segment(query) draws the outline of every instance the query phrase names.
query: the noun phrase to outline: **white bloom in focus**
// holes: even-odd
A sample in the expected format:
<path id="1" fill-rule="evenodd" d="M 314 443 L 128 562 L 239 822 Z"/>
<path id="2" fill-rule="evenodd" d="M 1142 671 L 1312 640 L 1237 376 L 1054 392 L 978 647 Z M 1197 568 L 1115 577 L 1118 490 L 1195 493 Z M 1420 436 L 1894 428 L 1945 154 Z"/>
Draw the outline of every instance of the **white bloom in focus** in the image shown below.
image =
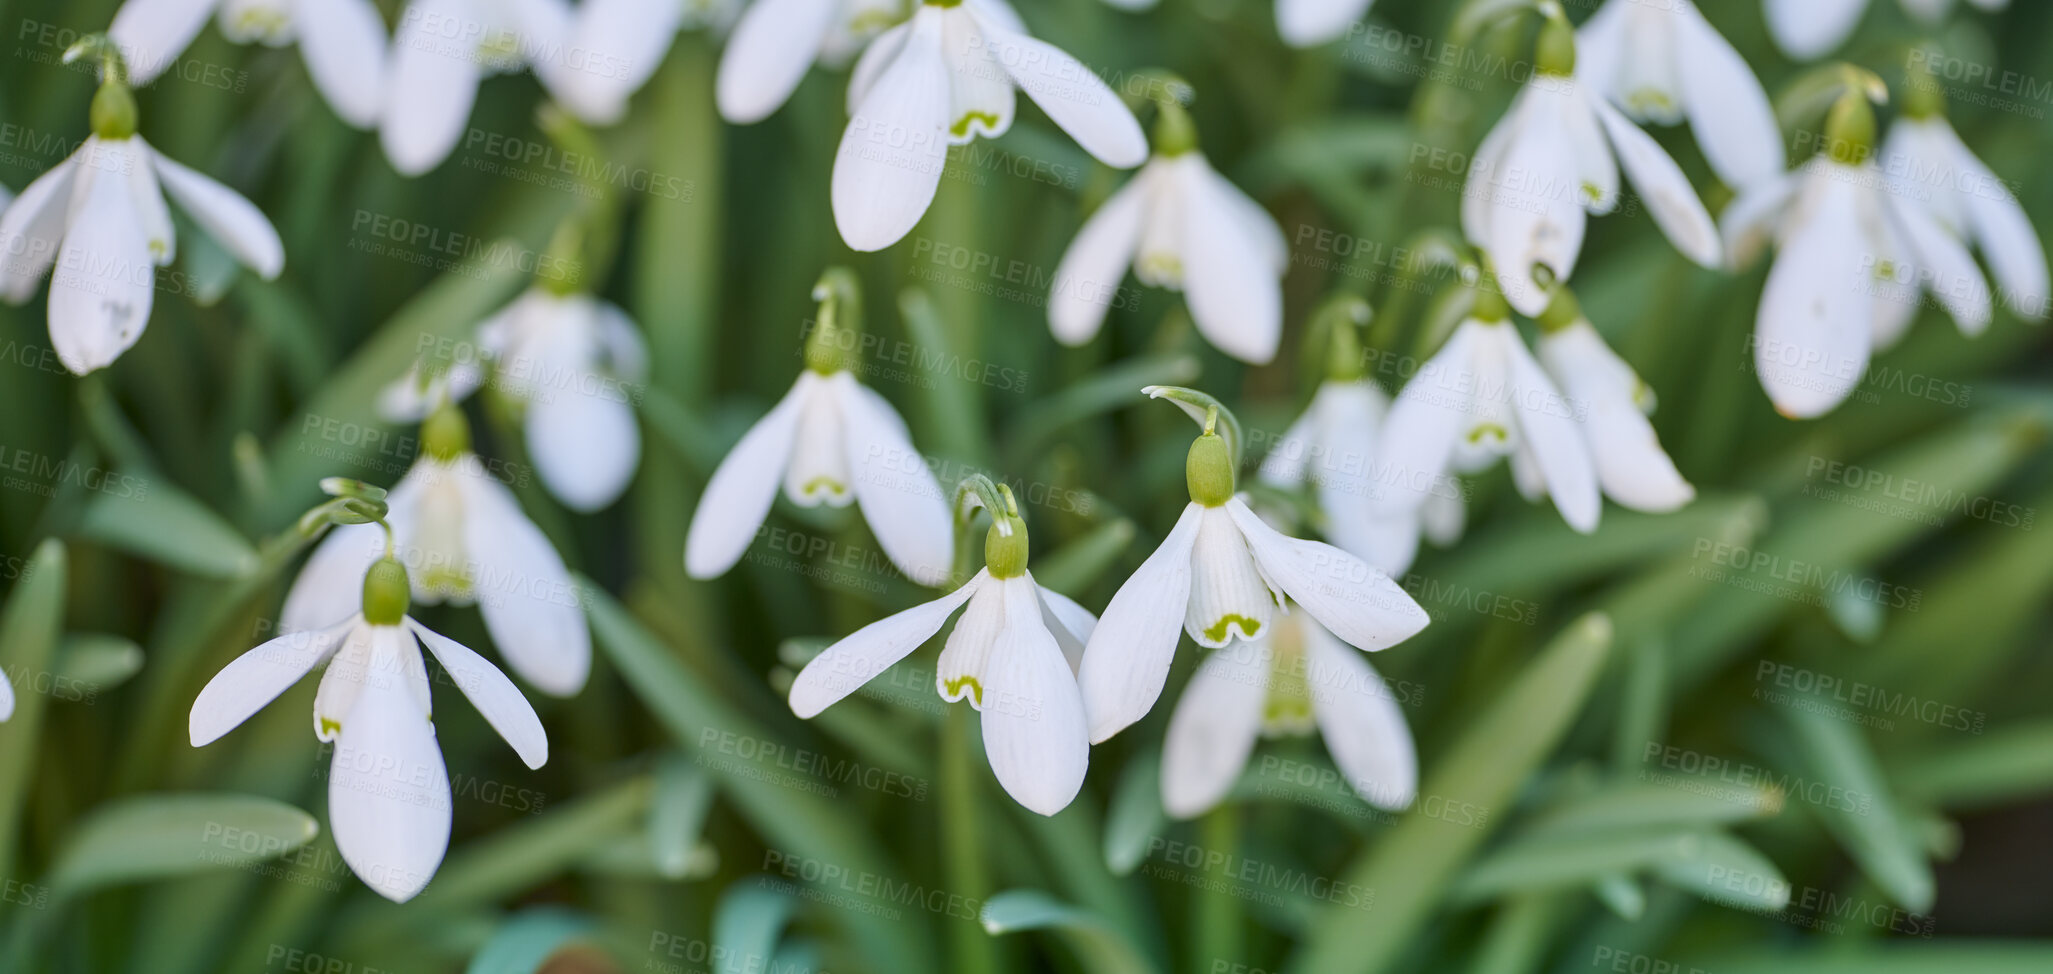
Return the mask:
<path id="1" fill-rule="evenodd" d="M 158 153 L 141 136 L 107 138 L 89 136 L 76 152 L 28 185 L 0 219 L 0 297 L 18 305 L 33 297 L 38 281 L 55 266 L 50 285 L 48 317 L 52 345 L 67 368 L 80 375 L 108 366 L 139 339 L 148 321 L 154 297 L 155 267 L 169 265 L 175 256 L 175 241 L 166 194 L 230 254 L 267 281 L 281 273 L 286 258 L 278 233 L 261 211 L 235 191 Z"/>
<path id="2" fill-rule="evenodd" d="M 641 440 L 632 402 L 633 388 L 646 374 L 646 350 L 637 328 L 620 307 L 583 293 L 560 295 L 535 287 L 479 326 L 479 345 L 494 362 L 500 388 L 525 402 L 524 427 L 528 451 L 545 486 L 572 509 L 588 513 L 608 506 L 625 490 L 638 464 Z"/>
<path id="3" fill-rule="evenodd" d="M 1214 648 L 1264 636 L 1289 598 L 1348 644 L 1373 652 L 1396 644 L 1422 630 L 1429 618 L 1404 590 L 1367 562 L 1330 545 L 1287 537 L 1262 521 L 1240 496 L 1218 496 L 1231 482 L 1221 475 L 1208 482 L 1193 481 L 1192 500 L 1161 545 L 1114 594 L 1088 644 L 1079 673 L 1093 742 L 1102 742 L 1146 715 L 1163 690 L 1181 628 L 1202 646 Z M 1205 436 L 1192 448 L 1195 454 L 1216 436 Z"/>
<path id="4" fill-rule="evenodd" d="M 1799 61 L 1814 60 L 1838 48 L 1853 33 L 1870 0 L 1764 0 L 1766 17 L 1770 35 L 1784 52 Z M 1903 9 L 1928 25 L 1936 24 L 1952 10 L 1955 0 L 1900 0 Z M 1968 0 L 1972 5 L 1984 11 L 1995 11 L 2007 8 L 2011 0 Z"/>
<path id="5" fill-rule="evenodd" d="M 1929 293 L 1945 307 L 1965 334 L 1980 334 L 1991 318 L 1991 295 L 1972 255 L 1922 208 L 1897 192 L 1873 162 L 1851 163 L 1821 153 L 1796 171 L 1745 190 L 1722 214 L 1727 245 L 1735 264 L 1747 263 L 1771 237 L 1779 248 L 1763 292 L 1753 342 L 1756 373 L 1776 409 L 1788 418 L 1814 418 L 1832 410 L 1864 380 L 1873 347 L 1898 337 Z"/>
<path id="6" fill-rule="evenodd" d="M 1417 761 L 1412 736 L 1393 692 L 1361 653 L 1343 643 L 1304 613 L 1289 613 L 1280 618 L 1271 634 L 1211 651 L 1201 663 L 1172 711 L 1164 745 L 1161 788 L 1165 811 L 1179 819 L 1199 816 L 1226 798 L 1248 760 L 1257 738 L 1305 735 L 1317 728 L 1349 786 L 1369 803 L 1392 811 L 1410 806 L 1417 790 Z"/>
<path id="7" fill-rule="evenodd" d="M 856 251 L 878 251 L 904 237 L 927 210 L 937 191 L 950 145 L 1003 134 L 1013 122 L 1016 89 L 1024 90 L 1052 120 L 1098 160 L 1120 169 L 1138 166 L 1147 158 L 1147 143 L 1137 120 L 1113 90 L 1086 65 L 1056 47 L 1028 36 L 1017 16 L 1002 0 L 927 0 L 907 22 L 878 35 L 856 63 L 849 85 L 850 120 L 838 148 L 831 184 L 831 198 L 837 226 L 845 242 Z"/>
<path id="8" fill-rule="evenodd" d="M 1463 193 L 1461 219 L 1465 236 L 1489 254 L 1506 299 L 1521 313 L 1534 318 L 1546 307 L 1549 291 L 1534 278 L 1535 269 L 1545 266 L 1560 282 L 1571 279 L 1584 240 L 1587 214 L 1610 214 L 1619 204 L 1621 166 L 1656 222 L 1681 253 L 1701 266 L 1717 268 L 1722 260 L 1716 226 L 1676 163 L 1657 143 L 1590 87 L 1543 69 L 1527 83 L 1476 152 Z"/>
<path id="9" fill-rule="evenodd" d="M 125 0 L 108 32 L 126 58 L 130 83 L 147 85 L 173 64 L 199 33 L 209 13 L 217 12 L 220 29 L 231 41 L 278 47 L 297 41 L 315 86 L 342 119 L 359 128 L 374 126 L 384 102 L 387 38 L 385 24 L 372 0 Z"/>
<path id="10" fill-rule="evenodd" d="M 399 903 L 415 897 L 433 877 L 447 849 L 453 813 L 450 784 L 432 720 L 430 683 L 419 647 L 424 643 L 448 677 L 531 769 L 541 767 L 549 757 L 546 734 L 532 707 L 507 677 L 477 653 L 402 614 L 383 624 L 366 620 L 377 612 L 369 604 L 326 628 L 284 634 L 245 653 L 218 672 L 198 695 L 189 717 L 191 745 L 205 746 L 235 728 L 318 666 L 327 663 L 314 704 L 313 723 L 318 740 L 335 743 L 329 777 L 328 816 L 337 848 L 354 873 L 380 894 Z M 336 578 L 332 580 L 354 602 L 359 583 Z"/>
<path id="11" fill-rule="evenodd" d="M 948 702 L 967 698 L 981 714 L 982 735 L 992 771 L 1006 791 L 1023 806 L 1042 815 L 1055 815 L 1076 797 L 1088 767 L 1089 741 L 1073 667 L 1096 622 L 1089 612 L 1071 600 L 1038 585 L 1023 567 L 1018 575 L 1000 577 L 987 567 L 951 594 L 865 626 L 827 648 L 798 674 L 789 693 L 790 708 L 801 718 L 811 718 L 869 682 L 931 638 L 958 609 L 968 604 L 945 644 L 936 671 L 936 689 Z"/>
<path id="12" fill-rule="evenodd" d="M 554 90 L 562 85 L 563 72 L 569 68 L 565 39 L 572 28 L 571 14 L 563 0 L 410 0 L 401 16 L 393 41 L 392 69 L 380 125 L 381 142 L 393 167 L 403 175 L 416 176 L 435 168 L 450 154 L 463 134 L 482 79 L 488 75 L 514 72 L 533 64 L 540 79 Z"/>
<path id="13" fill-rule="evenodd" d="M 1275 14 L 1279 35 L 1288 45 L 1301 48 L 1317 46 L 1340 38 L 1369 12 L 1374 0 L 1275 0 Z"/>
<path id="14" fill-rule="evenodd" d="M 1263 365 L 1274 358 L 1282 332 L 1281 278 L 1288 266 L 1287 242 L 1272 216 L 1213 169 L 1200 151 L 1191 150 L 1170 155 L 1158 153 L 1086 221 L 1057 266 L 1049 300 L 1049 319 L 1055 336 L 1066 344 L 1081 345 L 1097 335 L 1109 306 L 1121 295 L 1120 283 L 1130 265 L 1142 283 L 1184 292 L 1197 330 L 1217 347 L 1240 360 Z"/>
<path id="15" fill-rule="evenodd" d="M 784 104 L 816 61 L 832 65 L 844 64 L 879 34 L 904 20 L 909 0 L 755 0 L 739 18 L 722 54 L 716 79 L 716 101 L 723 119 L 736 124 L 750 124 L 766 118 Z"/>
<path id="16" fill-rule="evenodd" d="M 1305 411 L 1266 456 L 1257 475 L 1262 482 L 1285 489 L 1310 482 L 1325 520 L 1325 535 L 1334 545 L 1364 560 L 1393 578 L 1406 572 L 1416 556 L 1421 529 L 1419 512 L 1412 509 L 1391 518 L 1377 515 L 1371 499 L 1392 488 L 1379 481 L 1374 464 L 1379 440 L 1385 428 L 1390 399 L 1371 380 L 1323 381 Z M 1450 481 L 1437 489 L 1460 503 L 1459 495 Z"/>
<path id="17" fill-rule="evenodd" d="M 723 574 L 741 558 L 767 515 L 781 483 L 787 499 L 801 507 L 858 505 L 887 557 L 911 579 L 933 587 L 946 581 L 953 559 L 953 531 L 945 498 L 925 459 L 913 446 L 906 423 L 884 398 L 841 369 L 826 374 L 807 367 L 786 396 L 744 435 L 715 471 L 694 514 L 685 551 L 686 568 L 694 578 L 709 579 Z"/>
<path id="18" fill-rule="evenodd" d="M 1589 533 L 1597 527 L 1601 511 L 1598 475 L 1579 422 L 1576 403 L 1564 397 L 1534 359 L 1510 320 L 1466 319 L 1404 388 L 1391 409 L 1378 450 L 1376 468 L 1390 486 L 1373 500 L 1380 516 L 1395 517 L 1421 510 L 1451 473 L 1476 473 L 1508 456 L 1519 491 L 1530 500 L 1549 495 L 1565 520 L 1576 532 Z"/>
<path id="19" fill-rule="evenodd" d="M 1580 316 L 1560 329 L 1542 330 L 1537 353 L 1546 370 L 1566 393 L 1583 422 L 1589 450 L 1603 493 L 1622 505 L 1640 511 L 1660 513 L 1674 510 L 1694 499 L 1694 488 L 1682 477 L 1660 444 L 1648 417 L 1656 404 L 1653 392 L 1622 359 L 1612 351 L 1592 325 Z"/>
<path id="20" fill-rule="evenodd" d="M 1903 116 L 1894 121 L 1878 161 L 1895 188 L 1894 194 L 1905 207 L 1922 207 L 1929 217 L 1958 240 L 1979 250 L 1991 271 L 2004 303 L 2026 319 L 2044 319 L 2050 294 L 2046 250 L 2013 191 L 1964 144 L 1943 114 L 1922 118 Z"/>
<path id="21" fill-rule="evenodd" d="M 555 696 L 573 696 L 584 686 L 590 667 L 590 636 L 577 590 L 563 561 L 541 530 L 524 514 L 511 490 L 488 473 L 479 458 L 466 450 L 443 460 L 427 449 L 389 494 L 387 520 L 395 536 L 397 557 L 409 567 L 414 601 L 421 603 L 477 604 L 496 648 L 518 675 L 542 691 Z M 287 595 L 281 616 L 282 631 L 322 630 L 349 616 L 355 607 L 349 580 L 359 578 L 384 550 L 384 531 L 374 524 L 336 526 L 309 558 Z"/>
<path id="22" fill-rule="evenodd" d="M 1759 179 L 1777 177 L 1785 170 L 1782 137 L 1765 90 L 1743 58 L 1689 0 L 1650 5 L 1642 0 L 1611 0 L 1577 31 L 1577 75 L 1637 122 L 1671 125 L 1687 120 L 1705 157 L 1727 186 L 1741 187 Z"/>

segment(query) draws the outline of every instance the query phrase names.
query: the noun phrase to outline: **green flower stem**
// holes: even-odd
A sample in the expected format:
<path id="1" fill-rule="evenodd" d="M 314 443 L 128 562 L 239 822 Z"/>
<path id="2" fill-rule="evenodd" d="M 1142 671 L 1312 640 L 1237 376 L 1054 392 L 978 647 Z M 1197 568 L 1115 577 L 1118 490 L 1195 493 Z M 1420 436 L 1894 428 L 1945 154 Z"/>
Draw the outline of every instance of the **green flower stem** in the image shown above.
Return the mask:
<path id="1" fill-rule="evenodd" d="M 940 820 L 946 875 L 952 892 L 972 902 L 983 902 L 992 892 L 986 861 L 989 853 L 984 844 L 977 789 L 979 778 L 971 722 L 976 712 L 965 704 L 949 705 L 947 717 L 940 726 L 938 786 L 941 796 Z M 992 974 L 1000 968 L 994 940 L 974 922 L 949 923 L 952 970 L 969 974 Z"/>
<path id="2" fill-rule="evenodd" d="M 814 286 L 813 297 L 819 304 L 804 354 L 806 367 L 820 374 L 829 375 L 848 368 L 848 357 L 861 336 L 862 312 L 860 285 L 854 273 L 845 267 L 829 267 Z"/>
<path id="3" fill-rule="evenodd" d="M 1208 881 L 1199 886 L 1192 903 L 1192 920 L 1195 929 L 1197 953 L 1185 964 L 1187 969 L 1206 970 L 1215 959 L 1246 957 L 1240 906 L 1233 893 L 1232 883 L 1216 881 L 1216 877 L 1205 877 Z M 1199 822 L 1200 844 L 1209 853 L 1226 856 L 1228 861 L 1239 861 L 1240 810 L 1230 798 L 1206 814 Z"/>

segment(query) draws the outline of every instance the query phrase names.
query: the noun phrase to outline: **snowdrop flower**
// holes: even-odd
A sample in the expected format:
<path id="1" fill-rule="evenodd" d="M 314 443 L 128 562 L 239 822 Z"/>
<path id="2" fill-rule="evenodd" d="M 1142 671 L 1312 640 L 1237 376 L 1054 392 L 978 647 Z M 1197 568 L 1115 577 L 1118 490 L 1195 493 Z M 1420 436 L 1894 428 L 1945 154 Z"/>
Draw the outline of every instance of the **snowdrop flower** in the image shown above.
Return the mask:
<path id="1" fill-rule="evenodd" d="M 1765 0 L 1765 12 L 1770 35 L 1781 49 L 1793 58 L 1806 61 L 1818 58 L 1838 48 L 1851 36 L 1870 0 Z M 1952 10 L 1955 0 L 1900 0 L 1904 9 L 1927 24 L 1936 24 Z M 2008 8 L 2009 0 L 1968 0 L 1972 5 L 1984 11 L 1996 11 Z"/>
<path id="2" fill-rule="evenodd" d="M 70 156 L 31 183 L 0 217 L 0 297 L 19 305 L 34 295 L 38 281 L 55 266 L 48 302 L 48 323 L 53 347 L 66 367 L 80 376 L 110 365 L 139 339 L 147 324 L 154 299 L 155 267 L 168 265 L 175 256 L 175 237 L 165 195 L 178 202 L 197 225 L 240 262 L 268 281 L 282 272 L 285 256 L 277 230 L 253 204 L 227 187 L 160 154 L 136 133 L 136 106 L 115 65 L 91 104 L 92 135 Z"/>
<path id="3" fill-rule="evenodd" d="M 1686 257 L 1705 267 L 1719 267 L 1721 255 L 1716 227 L 1673 158 L 1605 99 L 1575 80 L 1576 52 L 1572 29 L 1558 15 L 1558 8 L 1541 31 L 1536 72 L 1477 150 L 1464 191 L 1460 214 L 1465 235 L 1490 255 L 1505 296 L 1520 313 L 1536 317 L 1544 308 L 1549 294 L 1535 272 L 1544 267 L 1555 280 L 1570 280 L 1582 246 L 1588 214 L 1612 213 L 1619 201 L 1619 171 L 1622 167 L 1663 232 Z"/>
<path id="4" fill-rule="evenodd" d="M 1772 237 L 1779 247 L 1761 298 L 1753 344 L 1756 371 L 1776 410 L 1791 418 L 1814 418 L 1832 410 L 1863 381 L 1873 347 L 1898 337 L 1919 308 L 1922 293 L 1931 293 L 1968 335 L 1979 334 L 1990 321 L 1991 295 L 1969 251 L 1924 209 L 1897 193 L 1871 158 L 1876 123 L 1863 94 L 1849 91 L 1833 109 L 1827 128 L 1827 150 L 1793 173 L 1744 191 L 1723 213 L 1725 237 L 1736 264 L 1746 262 Z"/>
<path id="5" fill-rule="evenodd" d="M 1016 13 L 1001 0 L 924 0 L 909 21 L 878 35 L 855 65 L 849 89 L 850 120 L 838 149 L 831 182 L 831 200 L 837 226 L 847 245 L 858 251 L 878 251 L 908 234 L 934 200 L 950 146 L 1005 133 L 1013 121 L 1016 88 L 1024 90 L 1053 121 L 1102 163 L 1129 169 L 1145 161 L 1148 145 L 1137 120 L 1111 88 L 1084 64 L 1060 49 L 1027 35 Z"/>
<path id="6" fill-rule="evenodd" d="M 1880 152 L 1880 167 L 1892 182 L 1894 196 L 1906 207 L 1921 207 L 1927 216 L 1956 239 L 1979 250 L 1989 266 L 2005 304 L 2024 317 L 2036 320 L 2046 317 L 2049 285 L 2046 251 L 2014 193 L 1962 141 L 1936 104 L 1936 92 L 1913 87 L 1903 115 L 1894 122 Z"/>
<path id="7" fill-rule="evenodd" d="M 1647 418 L 1655 406 L 1655 394 L 1620 357 L 1607 346 L 1566 286 L 1558 286 L 1554 301 L 1542 317 L 1538 355 L 1548 374 L 1563 388 L 1585 426 L 1586 440 L 1602 492 L 1622 505 L 1640 511 L 1663 513 L 1679 508 L 1694 498 L 1694 489 L 1675 468 Z"/>
<path id="8" fill-rule="evenodd" d="M 412 565 L 412 597 L 422 603 L 477 604 L 495 645 L 517 674 L 547 694 L 570 697 L 583 687 L 590 667 L 590 639 L 580 599 L 565 564 L 540 529 L 523 513 L 516 498 L 470 449 L 469 429 L 459 409 L 445 403 L 422 425 L 422 454 L 389 494 L 387 518 L 399 558 Z M 314 550 L 288 593 L 281 616 L 282 631 L 322 630 L 335 625 L 353 611 L 347 580 L 358 577 L 387 547 L 378 527 L 366 524 L 339 526 Z"/>
<path id="9" fill-rule="evenodd" d="M 739 560 L 766 517 L 781 482 L 785 496 L 799 507 L 858 505 L 886 555 L 908 578 L 933 587 L 946 581 L 953 561 L 953 536 L 946 503 L 931 469 L 912 443 L 906 423 L 883 397 L 861 384 L 848 369 L 847 350 L 855 348 L 861 333 L 853 316 L 859 306 L 851 274 L 837 269 L 823 278 L 814 295 L 823 303 L 806 351 L 806 367 L 788 394 L 744 435 L 712 475 L 689 528 L 685 557 L 687 572 L 697 579 L 721 576 Z"/>
<path id="10" fill-rule="evenodd" d="M 1498 296 L 1479 287 L 1475 308 L 1402 390 L 1387 417 L 1375 467 L 1393 487 L 1374 497 L 1375 510 L 1382 517 L 1396 517 L 1421 509 L 1438 484 L 1452 472 L 1473 473 L 1489 468 L 1500 458 L 1509 456 L 1518 489 L 1530 500 L 1549 495 L 1571 528 L 1587 534 L 1597 527 L 1601 506 L 1598 476 L 1579 425 L 1578 403 L 1566 399 L 1534 360 Z"/>
<path id="11" fill-rule="evenodd" d="M 986 567 L 949 595 L 869 624 L 827 648 L 798 674 L 788 695 L 791 708 L 800 718 L 811 718 L 884 672 L 935 634 L 959 608 L 963 612 L 942 650 L 936 671 L 936 691 L 949 702 L 967 699 L 981 715 L 982 736 L 993 772 L 1008 794 L 1023 806 L 1042 815 L 1054 815 L 1075 799 L 1086 773 L 1090 744 L 1073 668 L 1096 622 L 1090 613 L 1071 600 L 1039 585 L 1027 569 L 1027 533 L 1009 490 L 999 489 L 1003 497 L 985 502 L 995 517 L 986 539 Z"/>
<path id="12" fill-rule="evenodd" d="M 1197 146 L 1194 130 L 1183 107 L 1165 99 L 1156 131 L 1155 154 L 1132 180 L 1106 200 L 1082 227 L 1058 266 L 1052 282 L 1048 316 L 1055 336 L 1067 345 L 1084 344 L 1096 335 L 1129 265 L 1143 283 L 1185 292 L 1196 328 L 1218 348 L 1243 361 L 1260 364 L 1273 360 L 1282 332 L 1281 280 L 1289 261 L 1283 231 L 1262 207 L 1213 170 Z"/>
<path id="13" fill-rule="evenodd" d="M 1655 4 L 1637 0 L 1610 0 L 1577 32 L 1577 78 L 1596 87 L 1602 95 L 1637 122 L 1672 125 L 1687 119 L 1708 162 L 1728 186 L 1740 187 L 1784 172 L 1782 137 L 1766 92 L 1748 64 L 1689 0 Z"/>
<path id="14" fill-rule="evenodd" d="M 297 41 L 315 86 L 343 120 L 362 129 L 374 125 L 384 101 L 386 29 L 375 4 L 368 0 L 125 0 L 109 28 L 110 37 L 127 57 L 132 83 L 146 86 L 174 63 L 199 33 L 209 13 L 217 12 L 221 32 L 234 42 L 279 47 Z"/>
<path id="15" fill-rule="evenodd" d="M 430 683 L 419 647 L 424 644 L 453 682 L 531 769 L 542 767 L 548 756 L 546 733 L 532 707 L 508 678 L 476 652 L 410 618 L 407 570 L 389 554 L 371 563 L 361 577 L 359 610 L 321 629 L 288 633 L 246 652 L 217 673 L 197 696 L 189 718 L 192 746 L 200 748 L 226 735 L 317 667 L 327 663 L 313 707 L 313 727 L 319 741 L 335 743 L 329 777 L 329 818 L 337 848 L 356 876 L 383 896 L 397 902 L 409 901 L 428 884 L 446 853 L 452 822 L 450 783 L 433 724 Z M 335 577 L 323 581 L 340 588 L 338 599 L 357 603 L 355 580 Z"/>
<path id="16" fill-rule="evenodd" d="M 1318 46 L 1340 38 L 1369 12 L 1374 0 L 1275 0 L 1276 21 L 1280 36 L 1288 45 L 1301 48 Z"/>
<path id="17" fill-rule="evenodd" d="M 1287 537 L 1264 523 L 1234 491 L 1234 451 L 1216 429 L 1220 414 L 1211 412 L 1186 461 L 1191 501 L 1163 543 L 1115 593 L 1087 646 L 1079 673 L 1093 743 L 1102 742 L 1146 715 L 1162 692 L 1181 628 L 1203 647 L 1216 648 L 1263 636 L 1285 607 L 1286 595 L 1349 645 L 1376 651 L 1410 638 L 1429 622 L 1424 611 L 1382 572 L 1334 546 Z M 1184 391 L 1150 387 L 1150 395 L 1180 396 Z M 1238 439 L 1230 418 L 1227 430 Z"/>
<path id="18" fill-rule="evenodd" d="M 1163 755 L 1161 790 L 1165 811 L 1178 818 L 1195 818 L 1216 805 L 1230 792 L 1260 737 L 1292 737 L 1319 731 L 1345 779 L 1357 794 L 1378 807 L 1397 811 L 1410 805 L 1417 791 L 1417 762 L 1413 740 L 1394 693 L 1363 656 L 1304 613 L 1287 613 L 1278 619 L 1271 633 L 1211 651 L 1203 660 L 1171 713 Z"/>
<path id="19" fill-rule="evenodd" d="M 845 63 L 880 33 L 905 19 L 908 0 L 755 0 L 739 18 L 723 52 L 716 79 L 716 101 L 722 117 L 735 124 L 750 124 L 768 117 L 786 102 L 815 61 L 837 66 Z"/>
<path id="20" fill-rule="evenodd" d="M 417 176 L 437 167 L 453 150 L 467 123 L 480 81 L 487 75 L 514 72 L 533 63 L 541 79 L 557 90 L 568 67 L 564 39 L 571 29 L 570 12 L 561 0 L 409 0 L 394 36 L 390 79 L 380 125 L 381 141 L 388 159 L 402 175 Z"/>

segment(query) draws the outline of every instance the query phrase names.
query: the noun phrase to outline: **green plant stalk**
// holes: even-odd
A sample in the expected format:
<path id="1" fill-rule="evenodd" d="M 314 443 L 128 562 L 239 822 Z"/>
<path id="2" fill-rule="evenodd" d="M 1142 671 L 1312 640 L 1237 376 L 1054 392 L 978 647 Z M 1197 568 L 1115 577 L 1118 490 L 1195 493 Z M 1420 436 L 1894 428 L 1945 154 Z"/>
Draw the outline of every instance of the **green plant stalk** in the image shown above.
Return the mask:
<path id="1" fill-rule="evenodd" d="M 970 723 L 974 709 L 957 703 L 948 707 L 948 715 L 939 727 L 939 789 L 941 796 L 940 822 L 946 878 L 952 892 L 976 903 L 989 897 L 991 888 L 986 862 L 976 784 L 980 776 L 972 746 L 974 737 Z M 966 974 L 991 974 L 999 970 L 999 957 L 993 941 L 976 923 L 952 922 L 948 925 L 952 963 L 951 969 Z"/>
<path id="2" fill-rule="evenodd" d="M 1185 969 L 1206 969 L 1218 960 L 1246 957 L 1245 943 L 1239 906 L 1228 883 L 1214 882 L 1205 884 L 1195 892 L 1192 905 L 1192 918 L 1196 953 L 1186 959 Z M 1240 841 L 1240 811 L 1233 802 L 1223 802 L 1203 817 L 1199 825 L 1201 846 L 1211 854 L 1227 856 L 1227 861 L 1238 861 Z"/>

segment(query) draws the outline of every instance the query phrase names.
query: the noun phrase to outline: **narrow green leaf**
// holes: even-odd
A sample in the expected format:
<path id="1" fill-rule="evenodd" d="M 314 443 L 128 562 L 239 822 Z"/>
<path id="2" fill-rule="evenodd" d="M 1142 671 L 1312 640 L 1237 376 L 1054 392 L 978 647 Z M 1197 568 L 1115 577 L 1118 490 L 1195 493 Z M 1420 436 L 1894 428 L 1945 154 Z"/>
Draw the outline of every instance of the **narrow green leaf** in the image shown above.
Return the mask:
<path id="1" fill-rule="evenodd" d="M 1050 931 L 1060 934 L 1083 960 L 1085 969 L 1097 974 L 1151 974 L 1155 969 L 1131 942 L 1093 913 L 1073 907 L 1037 890 L 1010 890 L 993 895 L 985 904 L 981 914 L 981 921 L 986 931 L 994 935 L 1033 931 Z"/>
<path id="2" fill-rule="evenodd" d="M 588 918 L 561 910 L 549 908 L 538 908 L 513 915 L 502 922 L 490 939 L 473 957 L 465 974 L 536 974 L 559 950 L 583 938 L 595 926 Z"/>
<path id="3" fill-rule="evenodd" d="M 782 931 L 796 910 L 798 901 L 778 888 L 761 885 L 752 879 L 742 879 L 722 893 L 714 912 L 712 934 L 714 974 L 755 974 L 768 969 L 769 961 L 775 956 Z"/>
<path id="4" fill-rule="evenodd" d="M 1521 837 L 1476 862 L 1449 888 L 1449 899 L 1463 905 L 1513 894 L 1595 884 L 1609 875 L 1634 872 L 1665 860 L 1686 858 L 1693 853 L 1694 834 L 1681 830 L 1665 828 L 1592 835 L 1537 835 Z"/>
<path id="5" fill-rule="evenodd" d="M 1687 856 L 1655 863 L 1654 874 L 1662 881 L 1695 894 L 1707 900 L 1741 909 L 1764 911 L 1780 910 L 1787 905 L 1791 892 L 1790 884 L 1773 862 L 1744 842 L 1726 833 L 1708 830 L 1698 835 Z"/>
<path id="6" fill-rule="evenodd" d="M 245 537 L 201 502 L 160 476 L 139 478 L 146 486 L 133 492 L 98 493 L 84 506 L 77 528 L 78 535 L 175 569 L 210 578 L 239 578 L 254 572 L 260 558 Z"/>
<path id="7" fill-rule="evenodd" d="M 67 688 L 58 692 L 59 699 L 71 698 L 90 703 L 98 694 L 116 687 L 137 673 L 144 664 L 144 654 L 140 646 L 122 636 L 100 633 L 67 633 L 62 638 L 51 668 L 60 686 Z"/>
<path id="8" fill-rule="evenodd" d="M 319 834 L 319 825 L 311 815 L 291 805 L 258 796 L 223 794 L 182 794 L 127 797 L 100 806 L 72 830 L 49 875 L 49 884 L 65 899 L 99 887 L 167 878 L 263 861 L 297 849 Z"/>
<path id="9" fill-rule="evenodd" d="M 1148 845 L 1168 823 L 1161 799 L 1159 751 L 1151 748 L 1129 761 L 1123 770 L 1108 809 L 1103 838 L 1104 854 L 1107 867 L 1116 876 L 1128 876 L 1146 856 Z"/>
<path id="10" fill-rule="evenodd" d="M 30 776 L 39 757 L 38 746 L 49 695 L 33 692 L 32 681 L 49 670 L 61 636 L 70 564 L 62 541 L 46 538 L 22 568 L 0 614 L 0 680 L 8 680 L 14 711 L 0 727 L 0 878 L 14 877 L 15 844 L 20 834 L 22 803 L 27 798 Z"/>
<path id="11" fill-rule="evenodd" d="M 1871 880 L 1900 905 L 1916 913 L 1928 913 L 1935 895 L 1935 879 L 1932 868 L 1892 793 L 1871 748 L 1858 726 L 1800 708 L 1780 710 L 1793 732 L 1792 738 L 1811 777 L 1858 797 L 1848 801 L 1819 803 L 1815 810 L 1827 828 Z"/>

